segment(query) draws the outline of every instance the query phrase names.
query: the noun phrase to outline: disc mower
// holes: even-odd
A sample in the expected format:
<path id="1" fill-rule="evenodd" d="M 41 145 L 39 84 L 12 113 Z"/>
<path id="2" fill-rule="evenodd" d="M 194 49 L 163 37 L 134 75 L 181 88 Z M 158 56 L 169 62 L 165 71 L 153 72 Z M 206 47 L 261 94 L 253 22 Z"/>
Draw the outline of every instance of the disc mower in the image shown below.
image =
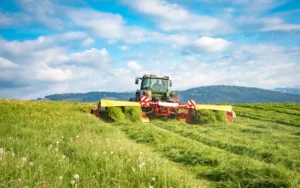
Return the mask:
<path id="1" fill-rule="evenodd" d="M 235 114 L 232 109 L 232 106 L 224 105 L 216 105 L 196 104 L 196 100 L 188 100 L 188 103 L 186 104 L 179 102 L 179 97 L 177 93 L 171 91 L 172 83 L 168 76 L 144 75 L 143 77 L 139 77 L 135 79 L 135 84 L 139 84 L 139 81 L 141 81 L 140 89 L 136 90 L 135 97 L 129 99 L 129 101 L 107 100 L 100 100 L 98 104 L 97 108 L 92 108 L 88 105 L 87 112 L 91 113 L 100 118 L 102 114 L 107 114 L 108 108 L 115 107 L 119 107 L 123 108 L 130 107 L 134 107 L 141 108 L 142 111 L 141 116 L 141 122 L 150 122 L 149 117 L 170 117 L 175 118 L 178 120 L 183 120 L 187 123 L 192 123 L 193 118 L 198 111 L 205 110 L 220 111 L 224 112 L 226 120 L 230 123 L 235 118 Z"/>

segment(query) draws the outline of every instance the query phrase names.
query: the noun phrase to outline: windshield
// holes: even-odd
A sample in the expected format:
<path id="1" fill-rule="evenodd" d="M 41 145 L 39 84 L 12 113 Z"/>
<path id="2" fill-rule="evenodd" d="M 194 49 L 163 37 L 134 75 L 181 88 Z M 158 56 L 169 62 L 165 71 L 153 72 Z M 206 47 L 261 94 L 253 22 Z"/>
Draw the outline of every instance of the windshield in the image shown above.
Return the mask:
<path id="1" fill-rule="evenodd" d="M 151 78 L 151 89 L 155 90 L 156 91 L 167 91 L 168 89 L 168 80 L 164 79 L 160 79 L 156 78 L 158 79 L 153 78 L 152 80 Z"/>

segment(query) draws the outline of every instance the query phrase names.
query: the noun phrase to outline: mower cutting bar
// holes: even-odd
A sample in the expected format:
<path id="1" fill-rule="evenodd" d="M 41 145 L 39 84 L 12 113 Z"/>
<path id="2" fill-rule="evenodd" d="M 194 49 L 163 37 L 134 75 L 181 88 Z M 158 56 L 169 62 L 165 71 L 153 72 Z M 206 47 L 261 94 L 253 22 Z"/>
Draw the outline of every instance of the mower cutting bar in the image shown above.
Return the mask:
<path id="1" fill-rule="evenodd" d="M 153 112 L 155 116 L 160 116 L 167 117 L 173 114 L 178 114 L 177 119 L 185 119 L 187 123 L 190 123 L 192 119 L 192 115 L 194 114 L 196 110 L 202 110 L 202 109 L 222 111 L 226 112 L 228 122 L 231 122 L 235 118 L 235 114 L 232 110 L 232 106 L 214 105 L 198 104 L 193 100 L 188 101 L 188 104 L 181 104 L 177 102 L 166 102 L 164 101 L 152 102 L 146 97 L 143 101 L 137 102 L 128 101 L 108 100 L 102 100 L 98 103 L 98 107 L 95 109 L 90 107 L 86 110 L 98 117 L 103 110 L 105 112 L 107 107 L 135 107 L 148 108 L 152 108 L 151 113 Z M 142 122 L 149 122 L 149 118 L 147 116 L 147 112 L 142 112 Z"/>
<path id="2" fill-rule="evenodd" d="M 141 107 L 141 103 L 139 102 L 133 102 L 112 100 L 102 100 L 100 101 L 101 107 L 117 107 L 117 106 L 121 107 L 126 106 L 134 106 Z M 156 105 L 166 107 L 181 107 L 188 108 L 188 106 L 186 105 L 179 105 L 179 103 L 174 103 L 164 102 L 158 101 L 160 102 L 149 102 L 147 106 Z"/>
<path id="3" fill-rule="evenodd" d="M 113 107 L 120 106 L 118 107 L 127 106 L 139 106 L 139 107 L 141 106 L 140 102 L 133 102 L 125 101 L 109 100 L 102 100 L 100 101 L 101 107 Z"/>
<path id="4" fill-rule="evenodd" d="M 225 106 L 221 105 L 223 106 L 217 105 L 209 105 L 201 104 L 197 104 L 196 106 L 196 110 L 206 109 L 211 110 L 216 110 L 220 111 L 231 112 L 232 110 L 232 106 Z"/>
<path id="5" fill-rule="evenodd" d="M 130 102 L 126 101 L 108 100 L 101 100 L 101 107 L 105 107 L 122 106 L 141 106 L 140 102 Z M 196 110 L 207 109 L 211 110 L 215 110 L 231 112 L 232 110 L 232 106 L 225 106 L 213 105 L 197 104 L 196 106 Z M 158 101 L 160 102 L 156 103 L 150 102 L 150 106 L 152 104 L 158 104 L 159 106 L 170 107 L 179 107 L 188 108 L 188 105 L 179 105 L 178 103 L 174 103 L 164 102 Z"/>

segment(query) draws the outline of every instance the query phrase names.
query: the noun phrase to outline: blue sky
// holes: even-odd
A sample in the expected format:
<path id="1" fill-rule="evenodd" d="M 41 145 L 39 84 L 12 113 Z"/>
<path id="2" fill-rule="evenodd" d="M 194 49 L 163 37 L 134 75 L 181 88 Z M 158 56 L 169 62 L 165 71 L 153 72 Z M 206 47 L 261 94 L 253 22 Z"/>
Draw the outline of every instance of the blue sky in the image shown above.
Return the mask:
<path id="1" fill-rule="evenodd" d="M 30 99 L 56 93 L 100 91 L 131 91 L 138 88 L 134 83 L 134 78 L 148 73 L 167 75 L 172 78 L 174 89 L 185 89 L 193 87 L 212 85 L 232 85 L 256 87 L 270 89 L 277 87 L 290 87 L 300 85 L 300 1 L 276 0 L 171 0 L 118 0 L 114 1 L 104 0 L 51 0 L 10 0 L 0 2 L 0 97 Z"/>

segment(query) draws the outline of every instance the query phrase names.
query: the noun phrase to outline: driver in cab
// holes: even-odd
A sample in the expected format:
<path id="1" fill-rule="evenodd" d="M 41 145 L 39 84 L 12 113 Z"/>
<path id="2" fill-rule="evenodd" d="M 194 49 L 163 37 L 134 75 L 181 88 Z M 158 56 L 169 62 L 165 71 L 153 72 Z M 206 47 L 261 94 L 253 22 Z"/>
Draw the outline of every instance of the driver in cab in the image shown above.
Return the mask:
<path id="1" fill-rule="evenodd" d="M 160 90 L 164 87 L 161 86 L 163 85 L 159 83 L 159 80 L 155 80 L 157 81 L 153 84 L 152 88 L 155 90 Z"/>

